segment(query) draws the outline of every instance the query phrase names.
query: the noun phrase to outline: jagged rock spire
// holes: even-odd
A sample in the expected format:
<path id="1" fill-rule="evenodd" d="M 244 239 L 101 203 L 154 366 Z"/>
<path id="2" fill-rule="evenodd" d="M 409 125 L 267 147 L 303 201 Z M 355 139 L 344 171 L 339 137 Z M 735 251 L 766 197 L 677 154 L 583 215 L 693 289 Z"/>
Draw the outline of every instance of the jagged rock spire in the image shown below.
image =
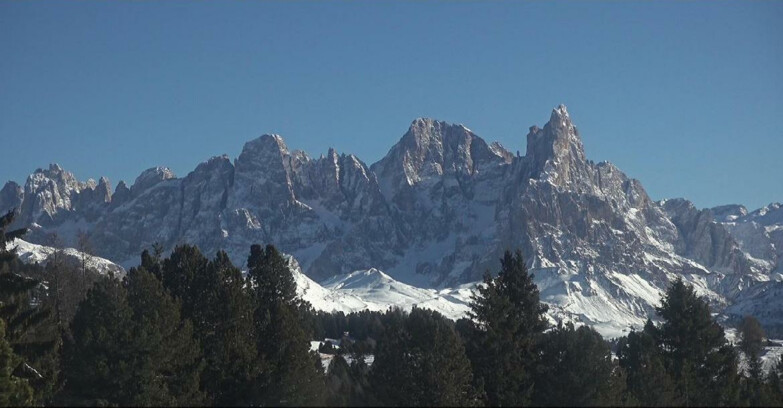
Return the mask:
<path id="1" fill-rule="evenodd" d="M 121 180 L 117 185 L 114 192 L 112 196 L 112 206 L 118 206 L 128 201 L 131 197 L 131 193 L 130 189 L 125 182 Z"/>
<path id="2" fill-rule="evenodd" d="M 108 178 L 104 177 L 100 177 L 96 190 L 97 196 L 104 202 L 111 202 L 112 191 L 110 182 Z"/>
<path id="3" fill-rule="evenodd" d="M 577 129 L 573 125 L 566 106 L 561 104 L 552 111 L 549 122 L 542 129 L 537 126 L 532 126 L 527 136 L 527 150 L 526 155 L 531 165 L 532 176 L 537 177 L 543 173 L 551 173 L 553 181 L 557 183 L 568 183 L 575 176 L 574 171 L 585 166 L 586 158 L 583 145 Z"/>

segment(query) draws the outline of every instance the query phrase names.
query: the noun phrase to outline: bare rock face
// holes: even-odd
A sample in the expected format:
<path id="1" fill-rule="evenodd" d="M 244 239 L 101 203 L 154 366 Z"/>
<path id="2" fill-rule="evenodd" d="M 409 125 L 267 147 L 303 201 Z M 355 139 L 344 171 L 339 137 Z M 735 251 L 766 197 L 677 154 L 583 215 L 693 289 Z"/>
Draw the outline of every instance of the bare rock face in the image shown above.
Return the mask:
<path id="1" fill-rule="evenodd" d="M 554 184 L 563 186 L 586 187 L 579 184 L 581 178 L 587 170 L 587 163 L 582 142 L 577 130 L 572 123 L 569 115 L 564 105 L 559 105 L 552 113 L 549 121 L 542 129 L 535 126 L 531 127 L 527 137 L 527 157 L 529 161 L 529 168 L 531 177 L 539 179 L 549 179 Z"/>
<path id="2" fill-rule="evenodd" d="M 213 157 L 200 165 L 183 179 L 180 189 L 180 202 L 181 210 L 176 235 L 181 243 L 200 242 L 200 247 L 207 255 L 211 256 L 224 247 L 224 243 L 226 232 L 223 228 L 223 218 L 219 216 L 226 207 L 234 176 L 234 166 L 227 155 Z"/>
<path id="3" fill-rule="evenodd" d="M 4 214 L 11 210 L 20 208 L 24 196 L 22 187 L 12 181 L 8 181 L 0 191 L 0 212 Z"/>
<path id="4" fill-rule="evenodd" d="M 680 254 L 696 261 L 712 270 L 717 270 L 729 273 L 738 272 L 748 272 L 745 257 L 738 245 L 725 227 L 715 221 L 713 214 L 709 209 L 697 210 L 690 201 L 680 199 L 662 201 L 662 206 L 671 220 L 677 227 L 680 233 L 679 239 L 675 243 L 675 249 Z"/>
<path id="5" fill-rule="evenodd" d="M 753 212 L 737 205 L 700 210 L 684 199 L 652 201 L 638 180 L 631 179 L 610 163 L 588 161 L 582 140 L 565 106 L 555 107 L 544 127 L 532 126 L 526 137 L 526 155 L 513 154 L 497 143 L 489 144 L 466 127 L 426 118 L 416 119 L 383 159 L 369 166 L 355 156 L 331 150 L 316 159 L 298 150 L 290 151 L 279 135 L 264 135 L 247 143 L 235 161 L 226 156 L 212 157 L 183 178 L 177 178 L 167 167 L 144 170 L 130 188 L 121 181 L 112 194 L 108 180 L 80 182 L 57 165 L 31 174 L 23 188 L 11 182 L 0 190 L 0 209 L 18 208 L 20 224 L 33 225 L 32 242 L 43 243 L 52 231 L 72 246 L 78 229 L 87 232 L 98 255 L 132 267 L 141 251 L 158 242 L 166 251 L 181 243 L 196 244 L 209 255 L 220 249 L 227 251 L 235 263 L 244 265 L 251 243 L 272 243 L 296 258 L 306 274 L 319 281 L 358 270 L 378 268 L 406 284 L 441 288 L 476 281 L 487 270 L 497 270 L 503 250 L 521 248 L 554 315 L 605 327 L 605 332 L 620 333 L 628 326 L 642 324 L 671 280 L 682 276 L 718 309 L 740 310 L 764 297 L 761 286 L 783 281 L 780 263 L 783 247 L 783 211 L 778 203 Z"/>
<path id="6" fill-rule="evenodd" d="M 104 213 L 107 205 L 111 203 L 111 198 L 112 194 L 109 180 L 102 176 L 97 184 L 91 178 L 85 183 L 87 188 L 81 190 L 74 201 L 73 209 L 84 216 L 86 221 L 93 222 L 100 218 Z"/>
<path id="7" fill-rule="evenodd" d="M 228 206 L 233 207 L 240 207 L 244 205 L 257 211 L 262 220 L 276 218 L 278 212 L 284 214 L 296 202 L 291 177 L 293 172 L 292 165 L 292 158 L 282 138 L 276 135 L 266 135 L 245 144 L 242 152 L 235 163 L 234 180 L 235 188 L 229 197 Z"/>
<path id="8" fill-rule="evenodd" d="M 0 206 L 5 211 L 15 209 L 20 215 L 16 218 L 14 227 L 24 226 L 32 228 L 27 238 L 42 243 L 50 244 L 54 241 L 70 242 L 74 247 L 78 233 L 88 233 L 94 223 L 105 215 L 111 201 L 111 190 L 108 179 L 102 178 L 96 183 L 92 178 L 84 182 L 77 181 L 72 173 L 66 171 L 56 164 L 51 164 L 48 169 L 38 169 L 28 177 L 23 188 L 12 182 L 7 183 L 0 192 Z"/>
<path id="9" fill-rule="evenodd" d="M 27 215 L 25 222 L 30 223 L 34 220 L 39 221 L 43 225 L 56 223 L 58 216 L 63 217 L 73 209 L 73 199 L 82 189 L 87 187 L 86 183 L 79 183 L 70 172 L 66 172 L 58 164 L 51 164 L 47 170 L 39 169 L 29 176 L 24 188 L 24 198 L 22 206 L 22 214 Z"/>
<path id="10" fill-rule="evenodd" d="M 120 181 L 115 189 L 114 194 L 110 196 L 111 205 L 111 209 L 121 205 L 127 202 L 131 199 L 131 193 L 130 189 L 124 181 Z"/>
<path id="11" fill-rule="evenodd" d="M 175 175 L 169 168 L 160 166 L 148 169 L 147 169 L 138 176 L 130 189 L 132 196 L 139 196 L 152 187 L 163 181 L 167 180 L 176 179 Z"/>
<path id="12" fill-rule="evenodd" d="M 468 195 L 472 193 L 469 184 L 481 174 L 492 173 L 498 166 L 509 163 L 509 155 L 496 148 L 492 149 L 486 142 L 462 125 L 451 125 L 441 121 L 419 118 L 414 121 L 406 133 L 384 158 L 371 166 L 372 171 L 377 174 L 382 191 L 385 197 L 403 211 L 413 209 L 417 203 L 409 201 L 411 192 L 421 188 L 432 189 L 448 195 L 457 194 Z"/>
<path id="13" fill-rule="evenodd" d="M 711 209 L 716 218 L 736 242 L 742 252 L 746 255 L 751 273 L 739 279 L 739 283 L 732 288 L 736 293 L 736 297 L 726 311 L 727 314 L 737 316 L 753 315 L 763 322 L 769 335 L 779 335 L 783 334 L 783 279 L 783 205 L 779 203 L 773 203 L 749 213 L 745 207 L 738 205 L 721 206 Z"/>
<path id="14" fill-rule="evenodd" d="M 744 206 L 735 204 L 726 205 L 715 207 L 710 209 L 716 221 L 721 222 L 729 222 L 737 219 L 746 215 L 747 215 L 748 211 Z"/>
<path id="15" fill-rule="evenodd" d="M 116 207 L 109 205 L 106 213 L 91 226 L 89 237 L 97 255 L 114 261 L 121 264 L 131 265 L 139 260 L 140 248 L 150 249 L 156 242 L 169 249 L 180 242 L 176 236 L 181 214 L 181 191 L 182 179 L 168 177 L 168 172 L 161 168 L 147 170 L 140 175 L 130 190 L 130 199 Z M 65 245 L 73 245 L 66 235 Z"/>
<path id="16" fill-rule="evenodd" d="M 751 270 L 758 274 L 767 275 L 766 271 L 771 271 L 772 280 L 783 281 L 783 265 L 781 261 L 783 257 L 783 205 L 779 203 L 772 203 L 768 205 L 749 213 L 742 206 L 742 211 L 738 211 L 731 215 L 721 219 L 721 223 L 737 243 L 742 252 L 748 255 Z"/>

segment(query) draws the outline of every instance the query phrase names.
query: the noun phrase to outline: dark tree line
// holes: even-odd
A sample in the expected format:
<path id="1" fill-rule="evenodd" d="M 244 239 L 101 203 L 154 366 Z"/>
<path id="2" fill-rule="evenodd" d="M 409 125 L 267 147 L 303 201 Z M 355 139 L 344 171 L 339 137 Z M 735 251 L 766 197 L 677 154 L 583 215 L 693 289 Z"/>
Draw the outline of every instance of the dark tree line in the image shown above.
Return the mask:
<path id="1" fill-rule="evenodd" d="M 761 368 L 764 333 L 753 318 L 743 320 L 739 348 L 728 343 L 705 302 L 683 281 L 673 282 L 657 311 L 659 323 L 648 321 L 644 328 L 618 340 L 614 356 L 609 343 L 590 327 L 547 323 L 545 306 L 519 252 L 504 254 L 497 276 L 487 275 L 472 300 L 470 317 L 454 322 L 431 310 L 343 313 L 316 312 L 297 296 L 295 282 L 284 257 L 272 246 L 252 245 L 244 274 L 220 251 L 210 260 L 193 246 L 177 246 L 166 259 L 158 248 L 141 254 L 141 263 L 123 278 L 87 276 L 84 268 L 69 272 L 67 267 L 52 261 L 45 267 L 21 264 L 7 244 L 25 230 L 6 231 L 13 214 L 0 218 L 0 405 L 235 406 L 327 405 L 332 406 L 688 406 L 783 405 L 782 361 L 766 374 Z M 341 346 L 320 348 L 335 355 L 324 372 L 321 356 L 310 350 L 310 340 L 343 337 Z M 739 355 L 745 356 L 746 366 L 740 370 Z"/>
<path id="2" fill-rule="evenodd" d="M 324 403 L 324 374 L 314 353 L 309 352 L 310 333 L 305 324 L 308 305 L 297 298 L 293 278 L 282 255 L 272 246 L 262 247 L 253 245 L 248 262 L 248 274 L 245 278 L 222 251 L 209 261 L 193 246 L 176 247 L 169 258 L 161 259 L 159 254 L 143 253 L 140 267 L 131 269 L 123 281 L 104 279 L 91 289 L 77 311 L 72 324 L 72 337 L 66 344 L 64 355 L 64 386 L 54 402 L 81 405 L 142 405 L 146 406 L 217 405 L 316 405 Z"/>

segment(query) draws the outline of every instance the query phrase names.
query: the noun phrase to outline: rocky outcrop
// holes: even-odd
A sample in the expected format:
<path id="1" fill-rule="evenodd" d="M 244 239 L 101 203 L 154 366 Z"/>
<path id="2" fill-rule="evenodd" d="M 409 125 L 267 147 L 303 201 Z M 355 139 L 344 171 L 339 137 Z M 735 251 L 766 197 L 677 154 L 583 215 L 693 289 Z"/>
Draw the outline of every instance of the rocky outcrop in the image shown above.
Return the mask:
<path id="1" fill-rule="evenodd" d="M 131 195 L 137 197 L 139 196 L 152 187 L 166 180 L 176 179 L 176 175 L 167 167 L 157 166 L 143 171 L 136 179 L 131 187 L 130 186 Z"/>
<path id="2" fill-rule="evenodd" d="M 749 214 L 744 206 L 720 218 L 721 223 L 736 241 L 740 249 L 749 256 L 751 263 L 751 269 L 762 274 L 771 271 L 772 280 L 783 281 L 783 265 L 781 261 L 783 257 L 783 205 L 779 203 L 772 203 Z M 724 207 L 712 209 L 713 213 L 719 213 Z"/>
<path id="3" fill-rule="evenodd" d="M 18 209 L 20 208 L 24 195 L 22 187 L 12 181 L 8 181 L 0 191 L 0 213 L 4 214 L 11 210 Z"/>
<path id="4" fill-rule="evenodd" d="M 716 222 L 711 211 L 707 209 L 697 210 L 692 203 L 683 199 L 663 200 L 661 204 L 669 217 L 677 227 L 680 234 L 674 244 L 677 253 L 695 261 L 711 269 L 729 273 L 745 273 L 749 272 L 745 254 L 740 251 L 737 243 L 724 226 Z"/>

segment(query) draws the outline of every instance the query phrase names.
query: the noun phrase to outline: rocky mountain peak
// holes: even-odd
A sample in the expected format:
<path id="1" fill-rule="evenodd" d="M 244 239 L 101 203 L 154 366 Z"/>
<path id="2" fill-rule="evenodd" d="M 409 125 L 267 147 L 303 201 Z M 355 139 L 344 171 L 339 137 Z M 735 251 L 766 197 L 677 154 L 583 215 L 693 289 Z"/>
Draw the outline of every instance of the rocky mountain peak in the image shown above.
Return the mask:
<path id="1" fill-rule="evenodd" d="M 275 207 L 295 201 L 292 179 L 294 172 L 293 168 L 298 167 L 299 163 L 293 159 L 282 137 L 275 134 L 265 134 L 260 137 L 246 143 L 239 157 L 235 160 L 234 181 L 236 187 L 229 201 L 229 207 L 243 208 L 249 204 L 253 207 L 257 206 L 266 207 Z"/>
<path id="2" fill-rule="evenodd" d="M 89 178 L 88 180 L 82 183 L 79 183 L 80 187 L 82 187 L 82 190 L 86 189 L 93 190 L 97 187 L 97 183 L 93 178 Z"/>
<path id="3" fill-rule="evenodd" d="M 111 198 L 112 202 L 112 206 L 117 206 L 129 200 L 131 196 L 131 192 L 130 189 L 125 182 L 121 180 L 117 185 L 113 194 Z"/>
<path id="4" fill-rule="evenodd" d="M 711 208 L 711 212 L 712 212 L 716 220 L 723 222 L 728 222 L 733 221 L 748 214 L 747 208 L 742 205 L 734 204 L 724 205 Z"/>
<path id="5" fill-rule="evenodd" d="M 561 104 L 559 106 L 553 109 L 550 118 L 549 122 L 563 127 L 572 126 L 570 116 L 565 105 Z"/>
<path id="6" fill-rule="evenodd" d="M 13 181 L 8 181 L 0 191 L 0 212 L 2 216 L 8 211 L 15 208 L 18 209 L 22 202 L 23 196 L 23 190 L 20 185 Z"/>
<path id="7" fill-rule="evenodd" d="M 101 186 L 107 186 L 108 189 L 111 190 L 110 182 L 108 178 L 103 176 L 99 178 L 98 184 L 99 188 Z"/>
<path id="8" fill-rule="evenodd" d="M 69 194 L 73 192 L 77 193 L 84 189 L 93 189 L 96 185 L 95 180 L 89 179 L 85 182 L 79 182 L 71 172 L 64 170 L 58 163 L 51 163 L 47 170 L 41 169 L 37 169 L 35 173 L 28 178 L 28 183 L 32 183 L 33 187 L 39 187 L 43 184 L 50 182 L 54 183 L 59 189 L 61 193 Z"/>
<path id="9" fill-rule="evenodd" d="M 111 201 L 112 191 L 110 182 L 108 178 L 104 177 L 100 177 L 98 182 L 96 186 L 92 188 L 93 194 L 98 201 L 102 202 L 107 203 Z"/>
<path id="10" fill-rule="evenodd" d="M 290 173 L 290 163 L 287 163 L 291 156 L 287 147 L 282 137 L 276 134 L 265 134 L 257 138 L 246 143 L 245 144 L 241 153 L 236 160 L 235 165 L 237 172 L 256 171 L 264 171 L 279 172 L 282 163 L 286 173 Z"/>
<path id="11" fill-rule="evenodd" d="M 426 150 L 432 148 L 436 151 L 440 150 L 439 146 L 456 142 L 462 139 L 466 139 L 479 138 L 472 131 L 462 124 L 454 124 L 429 118 L 417 118 L 411 124 L 408 130 L 398 144 L 402 144 L 409 149 L 418 150 Z"/>
<path id="12" fill-rule="evenodd" d="M 586 158 L 583 145 L 577 129 L 573 125 L 565 105 L 560 105 L 552 111 L 549 122 L 542 128 L 535 126 L 530 127 L 527 137 L 527 148 L 526 155 L 531 164 L 532 176 L 537 177 L 543 173 L 549 173 L 549 179 L 557 184 L 570 183 L 574 178 L 579 176 L 580 170 L 586 166 Z"/>
<path id="13" fill-rule="evenodd" d="M 513 159 L 514 155 L 509 151 L 499 142 L 495 141 L 489 145 L 489 149 L 496 155 L 502 158 L 506 163 L 510 163 Z"/>
<path id="14" fill-rule="evenodd" d="M 402 144 L 407 150 L 426 150 L 432 144 L 438 144 L 442 143 L 444 130 L 448 127 L 447 123 L 430 118 L 416 118 L 411 124 L 407 131 L 398 144 Z"/>
<path id="15" fill-rule="evenodd" d="M 327 157 L 330 162 L 335 164 L 336 166 L 337 164 L 340 156 L 334 148 L 330 147 L 329 148 L 327 153 Z"/>
<path id="16" fill-rule="evenodd" d="M 54 162 L 47 170 L 39 168 L 27 178 L 23 192 L 24 196 L 30 198 L 24 200 L 22 212 L 30 218 L 19 222 L 30 222 L 34 219 L 38 220 L 42 216 L 50 220 L 57 213 L 62 210 L 68 211 L 72 209 L 72 196 L 76 196 L 87 185 L 78 182 L 72 173 L 66 171 Z"/>
<path id="17" fill-rule="evenodd" d="M 222 154 L 224 155 L 214 156 L 205 161 L 200 163 L 192 173 L 207 173 L 216 171 L 223 167 L 233 167 L 231 160 L 228 155 Z"/>
<path id="18" fill-rule="evenodd" d="M 136 196 L 153 186 L 165 180 L 174 179 L 177 177 L 169 167 L 158 166 L 156 167 L 150 168 L 142 172 L 136 179 L 130 189 L 132 194 Z"/>
<path id="19" fill-rule="evenodd" d="M 58 164 L 56 163 L 51 163 L 49 166 L 49 172 L 54 173 L 60 173 L 64 172 L 63 168 Z"/>
<path id="20" fill-rule="evenodd" d="M 35 172 L 28 177 L 27 183 L 35 182 L 39 180 L 51 180 L 63 183 L 76 185 L 77 183 L 72 174 L 66 171 L 57 163 L 51 163 L 47 169 L 38 168 Z"/>
<path id="21" fill-rule="evenodd" d="M 388 190 L 388 186 L 405 184 L 411 186 L 426 180 L 435 180 L 446 174 L 474 175 L 479 169 L 507 162 L 503 149 L 492 148 L 482 139 L 462 124 L 453 124 L 428 118 L 417 118 L 411 124 L 408 130 L 398 143 L 393 146 L 385 157 L 370 167 L 380 178 L 389 181 L 383 190 Z"/>
<path id="22" fill-rule="evenodd" d="M 240 155 L 238 160 L 242 160 L 243 156 L 247 158 L 262 158 L 267 157 L 268 154 L 281 155 L 288 155 L 289 153 L 288 149 L 282 137 L 276 134 L 265 134 L 255 139 L 248 142 L 246 142 Z"/>
<path id="23" fill-rule="evenodd" d="M 773 202 L 766 206 L 756 210 L 749 214 L 749 217 L 752 217 L 760 221 L 765 224 L 774 223 L 783 224 L 783 205 L 778 202 Z"/>

